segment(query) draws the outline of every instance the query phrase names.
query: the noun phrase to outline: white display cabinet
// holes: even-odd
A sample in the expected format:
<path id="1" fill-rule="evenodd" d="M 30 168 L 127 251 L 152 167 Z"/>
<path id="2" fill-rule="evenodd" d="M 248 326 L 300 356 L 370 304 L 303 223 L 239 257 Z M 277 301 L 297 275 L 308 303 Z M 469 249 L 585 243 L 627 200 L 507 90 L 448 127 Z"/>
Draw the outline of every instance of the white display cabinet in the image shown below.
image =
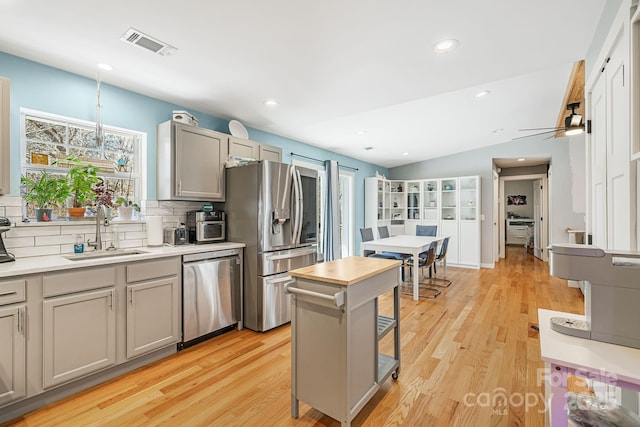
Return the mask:
<path id="1" fill-rule="evenodd" d="M 391 235 L 403 234 L 415 235 L 417 225 L 437 225 L 438 235 L 450 237 L 447 255 L 447 265 L 474 268 L 480 268 L 480 220 L 481 216 L 480 197 L 480 176 L 475 176 L 446 178 L 399 181 L 373 177 L 365 179 L 365 227 L 372 228 L 377 238 L 377 226 L 388 225 Z"/>

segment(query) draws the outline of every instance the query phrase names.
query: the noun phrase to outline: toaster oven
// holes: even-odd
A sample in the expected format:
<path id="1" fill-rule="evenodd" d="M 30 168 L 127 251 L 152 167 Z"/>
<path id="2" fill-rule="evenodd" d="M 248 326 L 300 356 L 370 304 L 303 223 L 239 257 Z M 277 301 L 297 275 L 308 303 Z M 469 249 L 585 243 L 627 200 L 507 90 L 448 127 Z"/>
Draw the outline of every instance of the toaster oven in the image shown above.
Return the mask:
<path id="1" fill-rule="evenodd" d="M 225 216 L 223 211 L 187 211 L 187 227 L 189 238 L 189 242 L 194 243 L 207 243 L 224 241 L 226 237 L 225 230 Z"/>

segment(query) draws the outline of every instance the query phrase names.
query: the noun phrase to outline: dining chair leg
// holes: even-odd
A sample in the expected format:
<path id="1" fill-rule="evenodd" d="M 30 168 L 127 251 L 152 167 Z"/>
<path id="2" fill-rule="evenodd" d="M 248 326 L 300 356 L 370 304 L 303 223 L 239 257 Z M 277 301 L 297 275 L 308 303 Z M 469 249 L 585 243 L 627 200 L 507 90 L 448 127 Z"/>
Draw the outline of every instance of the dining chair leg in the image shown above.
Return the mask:
<path id="1" fill-rule="evenodd" d="M 429 277 L 425 279 L 425 283 L 431 286 L 436 286 L 445 288 L 450 286 L 452 283 L 452 281 L 448 279 L 444 278 L 432 277 L 432 272 L 430 267 L 429 273 Z M 436 271 L 435 264 L 435 262 L 433 265 L 434 269 L 434 276 Z"/>

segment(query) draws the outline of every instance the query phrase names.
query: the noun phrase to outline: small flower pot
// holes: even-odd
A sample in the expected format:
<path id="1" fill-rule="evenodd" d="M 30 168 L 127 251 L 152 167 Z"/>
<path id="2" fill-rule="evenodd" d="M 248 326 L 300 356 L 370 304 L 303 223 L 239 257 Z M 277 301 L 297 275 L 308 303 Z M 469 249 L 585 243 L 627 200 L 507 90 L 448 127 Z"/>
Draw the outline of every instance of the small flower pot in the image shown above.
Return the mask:
<path id="1" fill-rule="evenodd" d="M 75 207 L 69 207 L 68 209 L 68 213 L 70 217 L 84 217 L 86 208 L 84 207 L 79 207 L 81 208 Z"/>

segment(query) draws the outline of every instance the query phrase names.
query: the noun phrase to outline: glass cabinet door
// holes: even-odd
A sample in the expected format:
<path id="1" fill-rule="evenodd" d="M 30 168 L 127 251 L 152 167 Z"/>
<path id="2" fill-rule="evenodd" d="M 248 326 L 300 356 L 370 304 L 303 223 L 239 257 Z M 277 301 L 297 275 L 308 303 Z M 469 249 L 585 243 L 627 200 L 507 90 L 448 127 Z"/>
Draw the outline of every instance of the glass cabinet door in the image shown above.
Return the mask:
<path id="1" fill-rule="evenodd" d="M 407 197 L 407 220 L 420 220 L 420 181 L 409 181 L 406 183 Z"/>
<path id="2" fill-rule="evenodd" d="M 460 220 L 475 220 L 478 218 L 477 209 L 478 202 L 477 197 L 478 191 L 478 181 L 476 177 L 471 177 L 467 178 L 460 178 Z"/>
<path id="3" fill-rule="evenodd" d="M 389 181 L 390 189 L 389 193 L 390 201 L 390 220 L 403 220 L 405 217 L 405 204 L 406 196 L 405 181 Z"/>
<path id="4" fill-rule="evenodd" d="M 456 210 L 457 211 L 457 179 L 443 179 L 441 182 L 441 192 L 442 196 L 441 203 L 441 220 L 457 220 Z"/>
<path id="5" fill-rule="evenodd" d="M 423 182 L 422 195 L 422 205 L 423 221 L 438 221 L 438 211 L 439 207 L 438 204 L 439 180 L 427 180 Z"/>

